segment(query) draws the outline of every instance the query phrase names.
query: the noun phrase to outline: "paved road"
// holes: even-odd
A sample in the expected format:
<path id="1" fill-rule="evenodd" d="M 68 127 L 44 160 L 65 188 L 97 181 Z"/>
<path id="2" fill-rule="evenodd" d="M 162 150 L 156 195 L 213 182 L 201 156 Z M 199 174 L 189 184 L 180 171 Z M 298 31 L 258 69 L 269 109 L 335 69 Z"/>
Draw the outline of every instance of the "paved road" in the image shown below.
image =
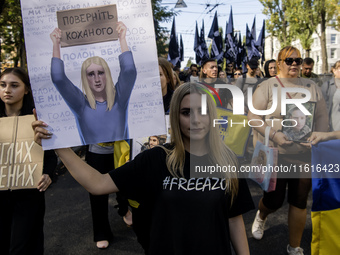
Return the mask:
<path id="1" fill-rule="evenodd" d="M 114 194 L 110 196 L 110 213 L 111 225 L 115 238 L 112 244 L 105 250 L 101 250 L 97 249 L 92 239 L 92 226 L 88 193 L 67 172 L 59 177 L 57 182 L 53 184 L 46 193 L 45 239 L 45 255 L 102 255 L 106 254 L 117 255 L 142 255 L 144 252 L 136 240 L 133 230 L 125 225 L 122 219 L 113 207 L 116 203 Z M 285 206 L 270 216 L 267 222 L 267 229 L 263 238 L 260 242 L 252 238 L 250 230 L 256 210 L 251 211 L 244 215 L 244 217 L 251 254 L 259 255 L 276 254 L 286 254 L 286 246 L 288 242 L 287 214 L 288 206 L 285 202 Z M 308 202 L 308 216 L 301 247 L 305 250 L 305 254 L 310 254 L 310 246 L 312 229 L 310 216 L 311 198 L 311 193 Z M 256 206 L 262 195 L 261 189 L 257 186 L 253 182 L 249 181 L 249 186 Z"/>

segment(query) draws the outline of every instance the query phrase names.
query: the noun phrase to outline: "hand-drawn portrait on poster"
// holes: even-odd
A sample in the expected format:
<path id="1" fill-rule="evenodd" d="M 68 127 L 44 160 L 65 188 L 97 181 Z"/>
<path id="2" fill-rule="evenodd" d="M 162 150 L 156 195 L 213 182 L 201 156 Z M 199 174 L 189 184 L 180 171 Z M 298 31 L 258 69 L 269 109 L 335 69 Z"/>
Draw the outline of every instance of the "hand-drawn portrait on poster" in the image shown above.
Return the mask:
<path id="1" fill-rule="evenodd" d="M 165 133 L 165 122 L 158 121 L 164 116 L 162 105 L 162 97 L 159 77 L 155 39 L 150 1 L 105 1 L 91 0 L 85 1 L 71 0 L 66 3 L 55 0 L 50 0 L 43 2 L 36 0 L 31 1 L 22 0 L 22 12 L 24 24 L 25 39 L 28 55 L 28 68 L 39 118 L 49 124 L 49 129 L 53 134 L 52 139 L 44 141 L 43 148 L 48 149 L 66 147 L 103 142 L 108 142 Z"/>

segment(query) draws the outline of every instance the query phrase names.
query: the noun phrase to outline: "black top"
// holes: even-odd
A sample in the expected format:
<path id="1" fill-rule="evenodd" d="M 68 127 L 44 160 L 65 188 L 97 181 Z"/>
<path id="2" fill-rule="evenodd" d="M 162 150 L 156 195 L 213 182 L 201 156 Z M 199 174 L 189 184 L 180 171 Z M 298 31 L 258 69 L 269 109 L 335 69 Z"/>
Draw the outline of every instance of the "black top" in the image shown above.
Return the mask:
<path id="1" fill-rule="evenodd" d="M 167 92 L 168 93 L 164 96 L 163 97 L 163 101 L 164 111 L 165 113 L 169 112 L 170 104 L 171 99 L 174 92 L 168 85 Z"/>
<path id="2" fill-rule="evenodd" d="M 225 191 L 225 180 L 216 178 L 190 178 L 190 157 L 195 157 L 208 163 L 208 156 L 197 157 L 186 152 L 184 171 L 185 178 L 178 178 L 171 176 L 166 166 L 166 153 L 162 147 L 155 147 L 136 156 L 134 160 L 111 172 L 110 175 L 121 193 L 132 199 L 137 200 L 151 208 L 152 217 L 149 254 L 166 255 L 174 254 L 178 255 L 201 254 L 209 254 L 220 255 L 231 254 L 228 218 L 237 216 L 255 208 L 247 185 L 244 179 L 239 179 L 239 192 L 232 206 L 230 206 L 230 194 Z"/>

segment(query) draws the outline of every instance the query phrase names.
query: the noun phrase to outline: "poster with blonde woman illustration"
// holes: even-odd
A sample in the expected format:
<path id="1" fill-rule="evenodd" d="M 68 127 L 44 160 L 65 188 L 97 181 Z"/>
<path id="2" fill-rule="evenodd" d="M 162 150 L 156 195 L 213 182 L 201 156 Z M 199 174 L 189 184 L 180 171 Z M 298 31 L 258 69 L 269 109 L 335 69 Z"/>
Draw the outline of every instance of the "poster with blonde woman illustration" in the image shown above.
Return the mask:
<path id="1" fill-rule="evenodd" d="M 53 138 L 43 143 L 44 149 L 50 149 L 121 140 L 154 135 L 160 135 L 166 133 L 165 121 L 159 121 L 164 119 L 161 90 L 151 6 L 151 1 L 133 1 L 71 0 L 66 3 L 56 0 L 43 1 L 35 0 L 23 0 L 21 4 L 28 63 L 28 68 L 38 117 L 45 122 L 49 131 L 53 134 Z"/>

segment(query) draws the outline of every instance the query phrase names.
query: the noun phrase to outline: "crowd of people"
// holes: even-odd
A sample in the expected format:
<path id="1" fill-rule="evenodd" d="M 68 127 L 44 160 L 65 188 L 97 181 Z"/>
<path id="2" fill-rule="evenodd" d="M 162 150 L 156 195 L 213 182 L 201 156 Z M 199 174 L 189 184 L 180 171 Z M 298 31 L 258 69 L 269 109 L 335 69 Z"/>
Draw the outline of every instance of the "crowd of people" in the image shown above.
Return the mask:
<path id="1" fill-rule="evenodd" d="M 190 160 L 206 165 L 217 164 L 239 167 L 240 163 L 235 155 L 220 138 L 218 129 L 212 128 L 211 121 L 217 118 L 216 106 L 233 109 L 233 96 L 229 89 L 218 89 L 216 94 L 216 84 L 231 84 L 238 87 L 245 95 L 244 109 L 251 120 L 282 120 L 280 99 L 274 112 L 265 116 L 255 114 L 248 110 L 247 97 L 252 97 L 253 107 L 258 110 L 269 110 L 273 104 L 273 88 L 304 88 L 311 93 L 311 101 L 315 103 L 315 112 L 311 125 L 305 128 L 306 118 L 295 108 L 290 108 L 289 117 L 296 120 L 299 133 L 303 132 L 304 142 L 296 142 L 291 133 L 282 131 L 279 121 L 272 123 L 269 136 L 272 145 L 279 149 L 278 163 L 284 166 L 294 164 L 298 166 L 311 163 L 311 146 L 321 141 L 340 138 L 340 61 L 336 62 L 332 69 L 333 78 L 324 82 L 312 72 L 314 61 L 310 58 L 302 59 L 298 49 L 289 45 L 280 51 L 277 60 L 272 59 L 265 62 L 262 71 L 257 58 L 250 59 L 246 65 L 247 73 L 232 63 L 227 63 L 224 70 L 214 59 L 206 59 L 199 65 L 193 64 L 181 71 L 163 58 L 158 59 L 161 89 L 163 98 L 164 112 L 170 114 L 171 143 L 162 145 L 166 141 L 162 135 L 150 136 L 141 153 L 132 160 L 119 167 L 114 161 L 114 143 L 91 144 L 88 148 L 85 162 L 68 147 L 45 152 L 46 165 L 37 190 L 0 191 L 0 200 L 7 210 L 0 210 L 0 254 L 43 254 L 44 192 L 51 182 L 50 176 L 56 165 L 56 153 L 73 177 L 89 192 L 92 212 L 94 240 L 98 248 L 103 249 L 108 247 L 113 237 L 108 218 L 108 194 L 117 193 L 120 214 L 128 225 L 132 225 L 138 240 L 147 254 L 232 254 L 231 244 L 236 254 L 250 254 L 242 214 L 255 208 L 246 180 L 229 171 L 217 180 L 210 177 L 190 178 Z M 289 209 L 287 215 L 289 233 L 288 254 L 304 254 L 300 246 L 306 220 L 307 200 L 311 187 L 311 178 L 287 178 L 279 173 L 275 191 L 263 193 L 251 230 L 254 239 L 262 239 L 267 218 L 283 205 L 287 188 Z M 8 68 L 0 74 L 0 117 L 18 116 L 31 114 L 34 106 L 30 85 L 27 73 L 22 68 Z M 41 140 L 50 138 L 54 135 L 45 129 L 48 125 L 37 119 L 32 125 L 37 143 L 41 145 Z M 254 128 L 252 142 L 263 141 L 265 130 L 269 123 L 264 122 L 262 126 Z M 58 61 L 58 30 L 50 34 L 54 44 L 54 62 Z M 90 73 L 89 68 L 96 66 L 92 77 L 99 76 L 101 61 L 85 67 L 84 72 Z M 207 115 L 201 113 L 201 97 L 211 93 L 213 97 L 207 96 Z M 129 57 L 124 37 L 120 37 L 123 55 Z M 214 181 L 218 182 L 218 188 L 198 188 Z M 299 93 L 286 93 L 289 98 L 297 99 L 306 96 Z M 29 207 L 29 214 L 17 212 L 21 206 Z M 164 185 L 165 181 L 179 184 L 175 187 Z M 101 94 L 90 86 L 88 93 Z M 121 34 L 125 35 L 125 26 L 121 24 Z M 252 95 L 247 93 L 251 87 Z M 58 74 L 53 74 L 57 80 Z"/>

